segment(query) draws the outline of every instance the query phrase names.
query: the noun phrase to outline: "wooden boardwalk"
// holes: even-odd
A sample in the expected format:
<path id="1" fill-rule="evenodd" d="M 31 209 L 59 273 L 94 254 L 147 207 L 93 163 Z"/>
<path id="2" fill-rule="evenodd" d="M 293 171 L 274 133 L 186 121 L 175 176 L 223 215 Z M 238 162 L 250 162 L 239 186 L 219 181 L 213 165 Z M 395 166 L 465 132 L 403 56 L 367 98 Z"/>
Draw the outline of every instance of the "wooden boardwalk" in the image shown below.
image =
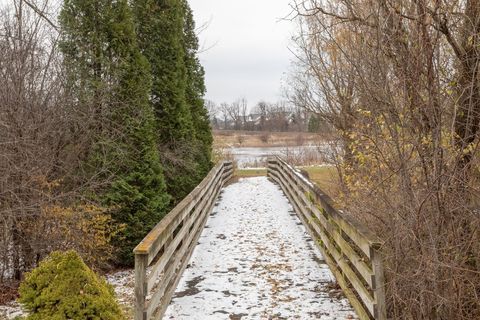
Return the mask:
<path id="1" fill-rule="evenodd" d="M 135 249 L 135 320 L 168 319 L 329 319 L 354 318 L 350 308 L 341 300 L 326 304 L 333 276 L 359 319 L 386 319 L 385 297 L 381 241 L 364 226 L 336 209 L 332 200 L 299 172 L 278 157 L 268 160 L 268 179 L 253 180 L 253 186 L 243 181 L 228 187 L 219 203 L 229 209 L 213 211 L 221 218 L 212 218 L 212 225 L 203 229 L 223 187 L 232 179 L 234 170 L 231 162 L 224 162 L 217 165 L 194 191 L 181 202 L 155 227 Z M 301 225 L 311 238 L 305 238 Z M 235 189 L 246 183 L 247 189 Z M 315 245 L 322 254 L 314 250 L 311 244 Z M 197 247 L 196 256 L 189 260 Z"/>
<path id="2" fill-rule="evenodd" d="M 347 299 L 338 297 L 343 295 L 339 289 L 335 290 L 335 280 L 327 265 L 280 188 L 265 177 L 243 179 L 225 188 L 209 219 L 197 246 L 163 319 L 209 319 L 213 320 L 230 319 L 355 319 L 355 314 Z"/>

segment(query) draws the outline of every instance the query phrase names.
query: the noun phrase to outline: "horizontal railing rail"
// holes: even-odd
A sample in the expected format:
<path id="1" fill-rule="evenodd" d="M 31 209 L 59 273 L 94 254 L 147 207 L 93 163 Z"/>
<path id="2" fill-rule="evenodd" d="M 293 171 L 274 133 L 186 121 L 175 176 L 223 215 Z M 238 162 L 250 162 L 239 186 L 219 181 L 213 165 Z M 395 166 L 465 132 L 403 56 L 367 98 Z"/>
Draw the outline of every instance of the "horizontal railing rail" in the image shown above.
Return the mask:
<path id="1" fill-rule="evenodd" d="M 349 217 L 345 216 L 335 208 L 332 199 L 299 172 L 279 157 L 273 157 L 268 159 L 268 177 L 279 184 L 289 199 L 299 217 L 321 251 L 335 278 L 352 305 L 360 319 L 375 319 L 382 320 L 386 319 L 386 312 L 382 255 L 380 249 L 382 242 L 363 225 Z"/>
<path id="2" fill-rule="evenodd" d="M 135 260 L 135 320 L 142 320 L 161 319 L 163 316 L 192 253 L 222 186 L 233 176 L 233 162 L 222 162 L 212 169 L 205 179 L 184 199 L 157 224 L 154 228 L 141 242 L 134 250 Z"/>

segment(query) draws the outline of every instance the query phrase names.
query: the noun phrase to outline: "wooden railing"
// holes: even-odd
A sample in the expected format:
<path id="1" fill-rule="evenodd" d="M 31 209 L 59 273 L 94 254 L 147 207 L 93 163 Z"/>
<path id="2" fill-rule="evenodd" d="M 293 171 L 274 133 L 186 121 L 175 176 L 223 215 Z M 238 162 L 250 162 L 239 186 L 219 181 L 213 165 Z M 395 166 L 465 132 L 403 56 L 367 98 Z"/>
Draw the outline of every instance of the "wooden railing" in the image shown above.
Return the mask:
<path id="1" fill-rule="evenodd" d="M 166 216 L 162 219 L 134 250 L 135 258 L 135 320 L 161 319 L 164 314 L 179 281 L 191 255 L 221 188 L 233 175 L 233 167 L 232 162 L 223 162 L 214 167 L 204 180 Z"/>
<path id="2" fill-rule="evenodd" d="M 299 217 L 321 251 L 336 280 L 351 303 L 360 319 L 375 319 L 382 320 L 386 319 L 386 312 L 382 256 L 380 251 L 381 241 L 358 222 L 346 217 L 335 208 L 332 200 L 299 172 L 278 157 L 269 158 L 268 165 L 268 177 L 279 184 L 289 199 Z"/>

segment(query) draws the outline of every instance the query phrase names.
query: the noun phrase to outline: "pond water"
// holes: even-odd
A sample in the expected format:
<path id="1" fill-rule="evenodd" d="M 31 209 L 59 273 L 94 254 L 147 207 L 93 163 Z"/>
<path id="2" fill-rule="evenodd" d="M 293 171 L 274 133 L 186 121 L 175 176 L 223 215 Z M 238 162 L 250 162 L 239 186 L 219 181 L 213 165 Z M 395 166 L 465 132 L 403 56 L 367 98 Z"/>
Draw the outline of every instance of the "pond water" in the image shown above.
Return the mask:
<path id="1" fill-rule="evenodd" d="M 270 156 L 277 155 L 281 156 L 294 165 L 309 165 L 325 163 L 325 156 L 328 154 L 329 146 L 325 144 L 318 146 L 308 145 L 304 146 L 288 147 L 233 147 L 225 149 L 226 153 L 230 154 L 237 163 L 239 168 L 251 168 L 265 167 L 267 158 Z"/>

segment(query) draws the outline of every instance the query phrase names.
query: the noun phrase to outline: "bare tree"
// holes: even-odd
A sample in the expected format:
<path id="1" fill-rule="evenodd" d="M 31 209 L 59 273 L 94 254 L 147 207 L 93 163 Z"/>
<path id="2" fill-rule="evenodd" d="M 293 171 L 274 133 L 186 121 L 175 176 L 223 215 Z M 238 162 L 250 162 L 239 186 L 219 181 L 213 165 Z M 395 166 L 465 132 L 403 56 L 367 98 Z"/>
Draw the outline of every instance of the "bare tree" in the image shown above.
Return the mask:
<path id="1" fill-rule="evenodd" d="M 205 103 L 206 108 L 210 119 L 212 119 L 218 115 L 219 109 L 215 102 L 210 100 L 206 100 Z"/>
<path id="2" fill-rule="evenodd" d="M 84 189 L 95 181 L 81 181 L 81 169 L 78 164 L 85 150 L 89 149 L 89 135 L 90 117 L 72 108 L 71 100 L 64 88 L 63 65 L 57 46 L 58 35 L 46 12 L 53 10 L 48 1 L 36 2 L 18 1 L 0 13 L 0 94 L 0 285 L 12 280 L 19 280 L 24 272 L 34 267 L 43 256 L 56 249 L 75 248 L 87 259 L 101 256 L 108 257 L 109 219 L 98 204 L 85 201 L 81 196 Z"/>
<path id="3" fill-rule="evenodd" d="M 221 116 L 223 120 L 224 124 L 224 130 L 229 130 L 228 121 L 230 114 L 230 106 L 228 103 L 224 102 L 225 103 L 221 103 L 219 108 Z"/>
<path id="4" fill-rule="evenodd" d="M 248 103 L 245 97 L 238 100 L 239 105 L 240 113 L 242 124 L 242 128 L 243 130 L 247 130 L 248 114 Z"/>
<path id="5" fill-rule="evenodd" d="M 471 319 L 480 317 L 478 294 L 480 287 L 480 264 L 478 194 L 479 94 L 479 60 L 480 2 L 474 0 L 460 1 L 389 1 L 337 0 L 328 2 L 298 0 L 295 7 L 301 27 L 296 41 L 298 48 L 297 71 L 293 77 L 291 98 L 297 104 L 318 114 L 335 128 L 338 141 L 342 141 L 343 150 L 337 157 L 339 172 L 345 186 L 343 198 L 346 212 L 363 220 L 384 238 L 387 269 L 387 289 L 389 297 L 389 315 L 396 319 Z"/>
<path id="6" fill-rule="evenodd" d="M 241 101 L 237 100 L 230 104 L 227 110 L 228 112 L 229 117 L 233 120 L 235 130 L 241 130 L 242 128 L 242 118 Z"/>
<path id="7" fill-rule="evenodd" d="M 219 105 L 218 107 L 215 102 L 210 100 L 206 100 L 205 102 L 205 106 L 207 110 L 211 125 L 212 125 L 213 129 L 219 129 L 219 125 L 217 117 L 220 111 Z"/>

